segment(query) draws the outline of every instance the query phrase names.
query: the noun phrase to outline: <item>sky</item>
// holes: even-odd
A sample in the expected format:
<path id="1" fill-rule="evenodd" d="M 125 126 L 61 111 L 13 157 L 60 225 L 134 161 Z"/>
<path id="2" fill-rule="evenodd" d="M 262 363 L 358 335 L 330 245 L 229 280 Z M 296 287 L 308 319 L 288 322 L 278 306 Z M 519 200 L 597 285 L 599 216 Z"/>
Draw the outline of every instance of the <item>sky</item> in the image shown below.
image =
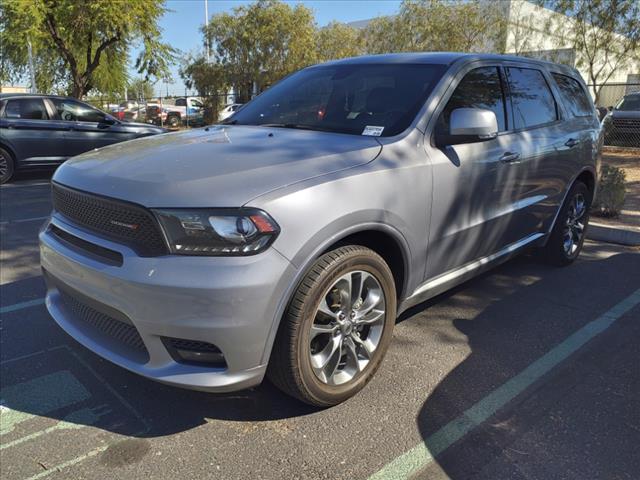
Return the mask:
<path id="1" fill-rule="evenodd" d="M 197 52 L 202 48 L 202 36 L 200 30 L 205 20 L 205 1 L 208 1 L 208 12 L 210 17 L 217 13 L 231 12 L 232 8 L 253 2 L 242 0 L 168 0 L 166 5 L 169 10 L 160 21 L 160 25 L 163 31 L 163 40 L 184 53 Z M 286 2 L 294 5 L 300 3 L 305 5 L 313 10 L 317 24 L 322 27 L 332 21 L 349 22 L 368 19 L 375 17 L 397 13 L 400 4 L 400 0 L 303 0 Z M 167 87 L 170 95 L 184 95 L 185 87 L 178 74 L 178 66 L 173 66 L 173 83 L 166 85 L 159 82 L 155 85 L 156 94 L 162 88 L 162 94 L 166 95 Z M 133 78 L 137 75 L 132 65 L 130 73 Z M 137 56 L 138 51 L 134 48 L 132 60 Z"/>

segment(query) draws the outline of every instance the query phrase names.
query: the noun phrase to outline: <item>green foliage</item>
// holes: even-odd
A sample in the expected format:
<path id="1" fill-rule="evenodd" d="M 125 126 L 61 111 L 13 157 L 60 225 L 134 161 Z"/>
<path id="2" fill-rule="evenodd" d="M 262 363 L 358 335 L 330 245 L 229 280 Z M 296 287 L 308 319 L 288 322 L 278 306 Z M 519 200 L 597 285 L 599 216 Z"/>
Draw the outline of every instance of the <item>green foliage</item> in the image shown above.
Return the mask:
<path id="1" fill-rule="evenodd" d="M 636 0 L 538 0 L 538 4 L 576 20 L 568 23 L 561 15 L 551 17 L 544 26 L 545 30 L 557 38 L 559 42 L 577 51 L 576 66 L 584 68 L 588 73 L 588 83 L 593 85 L 605 83 L 619 70 L 633 64 L 640 65 L 640 1 Z M 595 104 L 599 101 L 601 87 L 594 90 Z"/>
<path id="2" fill-rule="evenodd" d="M 624 203 L 626 190 L 625 188 L 626 176 L 623 170 L 614 166 L 602 165 L 600 176 L 600 181 L 597 194 L 592 207 L 592 213 L 606 217 L 617 217 L 622 209 Z"/>
<path id="3" fill-rule="evenodd" d="M 315 36 L 316 59 L 320 62 L 356 56 L 364 52 L 362 38 L 359 34 L 358 30 L 343 23 L 337 22 L 331 22 L 326 26 L 318 30 Z"/>
<path id="4" fill-rule="evenodd" d="M 455 0 L 451 1 L 435 0 L 403 0 L 397 16 L 374 19 L 363 31 L 365 51 L 372 53 L 427 51 L 500 52 L 504 44 L 503 40 L 506 29 L 506 20 L 501 2 L 485 2 L 478 0 Z"/>
<path id="5" fill-rule="evenodd" d="M 260 90 L 290 73 L 315 62 L 316 58 L 314 44 L 315 26 L 312 11 L 301 5 L 292 6 L 275 0 L 259 0 L 251 5 L 235 7 L 232 14 L 224 13 L 213 16 L 205 33 L 213 50 L 214 61 L 223 67 L 225 74 L 244 101 L 250 97 L 254 82 Z"/>
<path id="6" fill-rule="evenodd" d="M 79 98 L 93 89 L 105 92 L 122 91 L 127 81 L 127 66 L 131 45 L 142 41 L 143 49 L 136 62 L 139 72 L 148 76 L 159 77 L 166 74 L 174 56 L 174 50 L 160 41 L 161 32 L 157 23 L 165 11 L 164 0 L 14 0 L 0 2 L 0 42 L 3 52 L 0 68 L 0 79 L 5 80 L 22 77 L 26 74 L 28 63 L 27 44 L 31 42 L 36 70 L 36 82 L 39 89 L 49 91 L 55 88 L 65 88 L 70 94 Z"/>
<path id="7" fill-rule="evenodd" d="M 148 80 L 143 77 L 137 77 L 129 82 L 127 89 L 127 93 L 128 99 L 135 100 L 146 100 L 151 99 L 155 96 L 153 84 Z"/>

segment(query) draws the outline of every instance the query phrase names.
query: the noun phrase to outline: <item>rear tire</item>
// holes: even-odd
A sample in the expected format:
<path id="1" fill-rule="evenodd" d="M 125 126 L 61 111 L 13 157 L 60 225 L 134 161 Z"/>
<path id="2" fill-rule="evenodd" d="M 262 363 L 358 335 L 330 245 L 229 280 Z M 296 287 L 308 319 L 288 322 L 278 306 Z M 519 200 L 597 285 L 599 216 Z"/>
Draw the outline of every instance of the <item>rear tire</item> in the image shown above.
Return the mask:
<path id="1" fill-rule="evenodd" d="M 3 184 L 9 181 L 13 175 L 15 167 L 13 157 L 9 153 L 9 152 L 2 148 L 0 148 L 0 184 Z"/>
<path id="2" fill-rule="evenodd" d="M 180 120 L 178 116 L 172 115 L 167 120 L 168 125 L 173 128 L 178 127 L 180 123 Z"/>
<path id="3" fill-rule="evenodd" d="M 268 378 L 285 393 L 313 406 L 326 407 L 339 404 L 357 393 L 370 381 L 380 365 L 391 340 L 396 317 L 396 291 L 392 273 L 385 261 L 370 249 L 360 246 L 343 246 L 327 253 L 317 260 L 301 282 L 283 318 L 276 338 L 267 372 Z"/>
<path id="4" fill-rule="evenodd" d="M 550 263 L 557 266 L 566 266 L 572 263 L 578 256 L 582 249 L 588 224 L 590 210 L 593 194 L 583 182 L 577 180 L 571 188 L 559 214 L 549 239 L 543 250 L 544 257 Z"/>

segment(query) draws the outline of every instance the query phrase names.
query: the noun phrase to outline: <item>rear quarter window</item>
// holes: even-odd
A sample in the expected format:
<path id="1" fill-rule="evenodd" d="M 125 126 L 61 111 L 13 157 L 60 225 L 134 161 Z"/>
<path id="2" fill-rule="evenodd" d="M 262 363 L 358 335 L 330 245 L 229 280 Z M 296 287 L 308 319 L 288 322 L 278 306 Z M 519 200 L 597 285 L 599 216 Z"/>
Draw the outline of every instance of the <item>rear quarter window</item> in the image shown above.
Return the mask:
<path id="1" fill-rule="evenodd" d="M 558 86 L 563 102 L 572 116 L 577 117 L 594 116 L 593 105 L 580 83 L 576 80 L 568 76 L 560 74 L 552 73 L 553 78 Z"/>

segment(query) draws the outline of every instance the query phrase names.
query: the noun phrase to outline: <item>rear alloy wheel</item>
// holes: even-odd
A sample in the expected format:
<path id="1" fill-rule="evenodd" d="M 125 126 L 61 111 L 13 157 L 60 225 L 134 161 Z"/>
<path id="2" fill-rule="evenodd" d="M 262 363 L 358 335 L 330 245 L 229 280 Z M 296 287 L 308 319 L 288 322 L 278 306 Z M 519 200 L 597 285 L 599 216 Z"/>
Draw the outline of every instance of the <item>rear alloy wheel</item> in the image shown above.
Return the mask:
<path id="1" fill-rule="evenodd" d="M 13 159 L 9 153 L 5 149 L 0 148 L 0 184 L 4 184 L 10 180 L 14 172 L 14 164 Z"/>
<path id="2" fill-rule="evenodd" d="M 544 248 L 546 256 L 551 263 L 560 266 L 564 266 L 573 262 L 578 256 L 582 248 L 589 219 L 589 211 L 591 204 L 592 196 L 587 186 L 578 180 L 572 187 L 559 214 L 548 242 Z"/>
<path id="3" fill-rule="evenodd" d="M 378 368 L 390 342 L 396 315 L 396 293 L 392 273 L 382 258 L 371 250 L 360 246 L 347 246 L 331 251 L 317 260 L 298 288 L 280 327 L 267 373 L 273 383 L 287 393 L 307 403 L 317 406 L 329 406 L 337 404 L 352 396 L 365 386 Z"/>

